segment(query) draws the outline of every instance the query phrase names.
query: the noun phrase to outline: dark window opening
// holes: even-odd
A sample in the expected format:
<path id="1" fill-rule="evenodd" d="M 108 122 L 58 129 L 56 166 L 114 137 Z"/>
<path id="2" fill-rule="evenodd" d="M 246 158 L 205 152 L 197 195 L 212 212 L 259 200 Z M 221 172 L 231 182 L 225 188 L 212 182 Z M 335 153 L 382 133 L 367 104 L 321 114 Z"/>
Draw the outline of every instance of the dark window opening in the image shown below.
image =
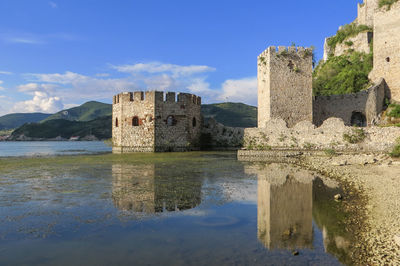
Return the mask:
<path id="1" fill-rule="evenodd" d="M 387 57 L 386 60 L 388 62 L 390 62 L 390 57 Z"/>
<path id="2" fill-rule="evenodd" d="M 193 127 L 196 127 L 197 122 L 195 117 L 193 117 L 192 124 Z"/>
<path id="3" fill-rule="evenodd" d="M 118 118 L 116 118 L 115 123 L 115 127 L 118 127 Z"/>
<path id="4" fill-rule="evenodd" d="M 176 121 L 174 117 L 174 116 L 171 115 L 167 117 L 167 121 L 166 121 L 168 126 L 172 126 L 176 125 Z"/>
<path id="5" fill-rule="evenodd" d="M 132 126 L 139 126 L 139 118 L 136 116 L 132 118 Z"/>
<path id="6" fill-rule="evenodd" d="M 364 114 L 360 112 L 353 112 L 351 118 L 351 125 L 354 126 L 365 127 L 367 126 L 367 122 L 366 118 Z"/>
<path id="7" fill-rule="evenodd" d="M 293 62 L 290 60 L 288 64 L 289 69 L 292 70 L 293 70 L 294 66 Z"/>

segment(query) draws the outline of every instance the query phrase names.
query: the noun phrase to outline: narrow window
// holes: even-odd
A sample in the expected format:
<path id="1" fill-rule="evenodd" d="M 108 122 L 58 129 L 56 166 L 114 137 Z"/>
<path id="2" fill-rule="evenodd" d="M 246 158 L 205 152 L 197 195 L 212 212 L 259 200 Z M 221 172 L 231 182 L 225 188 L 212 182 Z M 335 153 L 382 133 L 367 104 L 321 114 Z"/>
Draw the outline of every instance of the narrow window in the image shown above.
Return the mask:
<path id="1" fill-rule="evenodd" d="M 193 117 L 192 122 L 192 126 L 195 127 L 196 127 L 197 122 L 195 117 Z"/>
<path id="2" fill-rule="evenodd" d="M 390 62 L 390 57 L 387 57 L 386 60 L 388 62 Z"/>
<path id="3" fill-rule="evenodd" d="M 173 126 L 177 123 L 176 122 L 175 118 L 171 115 L 167 117 L 167 121 L 166 121 L 168 126 Z"/>
<path id="4" fill-rule="evenodd" d="M 136 116 L 132 118 L 132 126 L 139 126 L 139 118 Z"/>
<path id="5" fill-rule="evenodd" d="M 116 118 L 115 123 L 115 127 L 118 127 L 118 118 Z"/>

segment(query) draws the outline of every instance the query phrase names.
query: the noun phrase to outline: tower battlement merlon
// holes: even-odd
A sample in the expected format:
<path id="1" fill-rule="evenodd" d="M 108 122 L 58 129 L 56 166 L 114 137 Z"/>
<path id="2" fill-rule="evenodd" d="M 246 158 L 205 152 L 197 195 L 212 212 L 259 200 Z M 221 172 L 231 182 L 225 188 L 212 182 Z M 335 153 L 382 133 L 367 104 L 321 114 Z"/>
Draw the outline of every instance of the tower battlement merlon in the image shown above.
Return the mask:
<path id="1" fill-rule="evenodd" d="M 179 93 L 178 96 L 178 102 L 189 104 L 201 105 L 201 97 L 197 96 L 193 94 L 187 93 Z"/>

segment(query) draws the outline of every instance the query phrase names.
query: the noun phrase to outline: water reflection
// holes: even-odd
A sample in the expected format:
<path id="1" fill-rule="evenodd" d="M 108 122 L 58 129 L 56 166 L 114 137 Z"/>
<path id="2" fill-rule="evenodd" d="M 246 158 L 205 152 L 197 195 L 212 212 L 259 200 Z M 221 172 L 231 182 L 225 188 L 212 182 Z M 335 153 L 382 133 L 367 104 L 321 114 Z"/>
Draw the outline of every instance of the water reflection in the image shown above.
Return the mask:
<path id="1" fill-rule="evenodd" d="M 312 220 L 312 185 L 313 177 L 309 172 L 284 165 L 278 164 L 271 164 L 265 167 L 259 166 L 251 166 L 245 169 L 247 173 L 255 173 L 258 177 L 258 213 L 257 217 L 258 231 L 258 239 L 269 249 L 283 249 L 306 248 L 312 248 L 313 235 Z"/>
<path id="2" fill-rule="evenodd" d="M 154 164 L 139 165 L 119 164 L 112 164 L 112 171 L 113 180 L 112 197 L 114 204 L 119 210 L 148 213 L 154 213 L 170 211 L 180 211 L 190 209 L 195 207 L 201 203 L 201 191 L 202 181 L 194 176 L 191 179 L 182 175 L 175 175 L 173 170 L 169 171 L 165 171 L 165 167 Z"/>
<path id="3" fill-rule="evenodd" d="M 344 225 L 345 215 L 339 203 L 333 200 L 335 193 L 342 193 L 337 183 L 329 179 L 322 179 L 307 171 L 292 165 L 272 163 L 268 164 L 247 164 L 244 171 L 248 174 L 256 174 L 258 179 L 257 196 L 257 236 L 260 242 L 269 250 L 278 249 L 313 249 L 313 220 L 322 232 L 324 251 L 334 255 L 343 263 L 352 263 L 349 255 L 351 238 Z"/>

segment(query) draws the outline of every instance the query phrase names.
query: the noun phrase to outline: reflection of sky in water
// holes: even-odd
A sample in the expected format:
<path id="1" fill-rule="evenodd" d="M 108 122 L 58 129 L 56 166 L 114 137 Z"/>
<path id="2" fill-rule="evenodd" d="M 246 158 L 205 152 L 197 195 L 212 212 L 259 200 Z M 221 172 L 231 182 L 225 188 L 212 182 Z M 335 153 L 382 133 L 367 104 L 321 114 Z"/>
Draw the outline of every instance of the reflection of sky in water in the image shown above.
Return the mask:
<path id="1" fill-rule="evenodd" d="M 61 155 L 69 155 L 90 154 L 106 152 L 111 152 L 111 148 L 106 145 L 101 141 L 22 141 L 20 142 L 0 142 L 0 157 L 30 156 L 38 156 Z"/>
<path id="2" fill-rule="evenodd" d="M 329 224 L 325 224 L 320 218 L 313 223 L 314 212 L 325 217 L 325 212 L 313 209 L 320 206 L 315 203 L 322 180 L 317 184 L 308 172 L 284 165 L 262 166 L 238 162 L 230 155 L 215 157 L 209 154 L 203 157 L 200 153 L 198 162 L 184 159 L 173 163 L 157 163 L 135 164 L 128 161 L 97 165 L 89 165 L 77 162 L 75 166 L 60 167 L 55 170 L 44 165 L 40 170 L 16 171 L 0 176 L 0 264 L 24 264 L 64 265 L 79 264 L 190 265 L 240 265 L 293 264 L 338 265 L 337 259 L 325 251 L 335 250 L 330 239 L 347 236 L 333 235 Z M 300 256 L 291 256 L 292 249 L 300 250 Z M 323 191 L 323 195 L 334 192 L 330 190 Z M 324 225 L 324 235 L 320 230 Z"/>

